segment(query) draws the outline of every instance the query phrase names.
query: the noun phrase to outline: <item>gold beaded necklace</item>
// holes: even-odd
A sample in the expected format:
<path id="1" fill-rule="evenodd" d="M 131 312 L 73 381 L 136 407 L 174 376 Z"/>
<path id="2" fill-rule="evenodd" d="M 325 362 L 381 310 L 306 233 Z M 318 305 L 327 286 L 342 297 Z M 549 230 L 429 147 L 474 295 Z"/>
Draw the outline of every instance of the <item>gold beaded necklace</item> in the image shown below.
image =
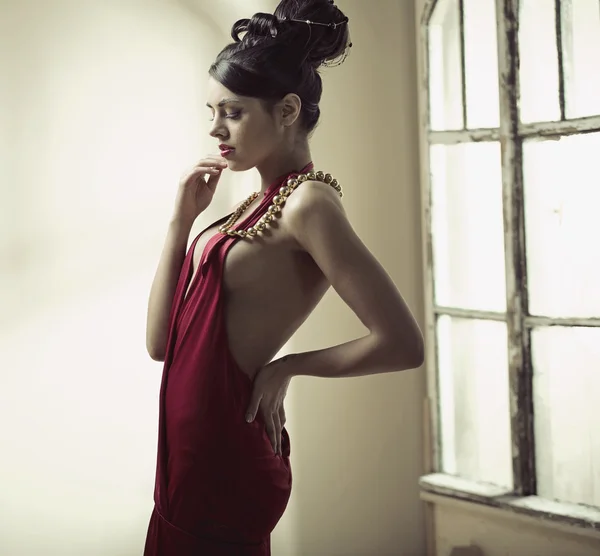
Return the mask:
<path id="1" fill-rule="evenodd" d="M 338 193 L 341 197 L 343 196 L 342 189 L 338 182 L 329 174 L 320 171 L 316 172 L 310 172 L 300 175 L 296 178 L 289 179 L 286 185 L 280 188 L 279 194 L 274 197 L 271 205 L 267 211 L 255 225 L 245 230 L 230 230 L 247 208 L 258 198 L 259 194 L 256 192 L 249 196 L 242 204 L 223 225 L 219 227 L 219 232 L 232 237 L 236 237 L 252 239 L 257 236 L 259 232 L 264 232 L 281 213 L 282 208 L 286 200 L 299 185 L 307 180 L 318 181 L 331 185 Z"/>

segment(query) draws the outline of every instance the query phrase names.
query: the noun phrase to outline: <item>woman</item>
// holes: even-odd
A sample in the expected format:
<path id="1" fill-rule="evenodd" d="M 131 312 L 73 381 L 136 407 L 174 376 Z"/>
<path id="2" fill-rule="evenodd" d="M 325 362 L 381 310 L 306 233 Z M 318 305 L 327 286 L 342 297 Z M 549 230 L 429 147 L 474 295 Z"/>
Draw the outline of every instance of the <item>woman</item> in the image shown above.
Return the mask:
<path id="1" fill-rule="evenodd" d="M 233 25 L 234 43 L 223 49 L 210 69 L 208 105 L 212 118 L 211 135 L 218 141 L 221 154 L 204 158 L 180 184 L 173 216 L 149 300 L 147 346 L 152 359 L 165 362 L 160 399 L 159 440 L 154 509 L 149 528 L 144 556 L 184 556 L 209 555 L 264 556 L 270 554 L 270 534 L 285 510 L 291 492 L 290 444 L 286 429 L 283 401 L 292 376 L 341 377 L 368 375 L 418 367 L 423 359 L 423 339 L 417 324 L 391 280 L 355 234 L 347 220 L 340 200 L 341 188 L 331 176 L 313 172 L 308 136 L 317 126 L 322 85 L 318 67 L 345 57 L 349 45 L 348 18 L 329 0 L 282 0 L 274 14 L 259 14 Z M 331 284 L 370 331 L 367 336 L 335 347 L 270 361 L 315 308 Z M 209 206 L 221 174 L 227 168 L 235 172 L 257 168 L 262 179 L 262 190 L 242 203 L 235 212 L 214 223 L 195 238 L 186 256 L 189 234 L 196 217 Z"/>

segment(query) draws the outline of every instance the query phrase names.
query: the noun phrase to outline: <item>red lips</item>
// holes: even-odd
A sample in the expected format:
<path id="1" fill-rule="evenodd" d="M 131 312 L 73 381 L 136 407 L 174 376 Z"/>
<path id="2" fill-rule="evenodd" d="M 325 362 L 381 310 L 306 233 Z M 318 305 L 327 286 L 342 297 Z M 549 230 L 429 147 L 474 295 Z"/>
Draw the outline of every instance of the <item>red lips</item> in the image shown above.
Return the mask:
<path id="1" fill-rule="evenodd" d="M 221 155 L 223 158 L 227 158 L 231 156 L 234 152 L 235 150 L 234 148 L 224 144 L 220 144 L 219 147 L 221 151 Z"/>

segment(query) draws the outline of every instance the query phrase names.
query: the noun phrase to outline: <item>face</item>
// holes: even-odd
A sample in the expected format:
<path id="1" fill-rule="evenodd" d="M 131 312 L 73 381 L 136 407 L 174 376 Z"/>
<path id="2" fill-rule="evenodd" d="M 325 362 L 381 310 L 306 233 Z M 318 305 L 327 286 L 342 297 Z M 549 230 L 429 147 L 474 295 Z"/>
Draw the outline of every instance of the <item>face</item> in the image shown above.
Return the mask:
<path id="1" fill-rule="evenodd" d="M 265 105 L 258 99 L 236 95 L 227 89 L 217 81 L 211 77 L 209 81 L 207 106 L 209 110 L 211 126 L 210 135 L 217 139 L 222 154 L 228 162 L 229 168 L 234 171 L 243 171 L 258 166 L 266 160 L 273 156 L 281 143 L 282 127 L 275 113 L 271 114 L 266 109 Z"/>

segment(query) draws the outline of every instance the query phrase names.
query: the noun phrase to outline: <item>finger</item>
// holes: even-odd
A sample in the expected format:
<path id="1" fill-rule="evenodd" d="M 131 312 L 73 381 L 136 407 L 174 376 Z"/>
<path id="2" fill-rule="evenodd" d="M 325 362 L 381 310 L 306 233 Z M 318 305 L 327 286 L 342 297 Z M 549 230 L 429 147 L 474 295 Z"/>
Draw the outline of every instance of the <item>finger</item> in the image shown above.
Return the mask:
<path id="1" fill-rule="evenodd" d="M 274 453 L 277 454 L 277 437 L 276 428 L 273 417 L 272 415 L 270 418 L 266 417 L 266 427 L 267 433 L 272 445 Z"/>
<path id="2" fill-rule="evenodd" d="M 282 426 L 280 420 L 279 413 L 275 412 L 273 415 L 274 430 L 275 442 L 275 453 L 281 455 L 281 440 Z"/>
<path id="3" fill-rule="evenodd" d="M 227 167 L 227 161 L 220 155 L 213 154 L 215 155 L 208 155 L 199 162 L 198 165 L 207 166 L 212 166 L 217 165 L 223 167 Z"/>
<path id="4" fill-rule="evenodd" d="M 189 175 L 191 176 L 198 175 L 203 176 L 206 174 L 211 174 L 213 175 L 220 174 L 224 168 L 220 166 L 215 162 L 209 165 L 199 165 L 193 168 Z"/>
<path id="5" fill-rule="evenodd" d="M 214 193 L 215 191 L 219 181 L 222 174 L 222 170 L 219 169 L 213 173 L 212 171 L 211 174 L 207 181 L 207 187 Z"/>
<path id="6" fill-rule="evenodd" d="M 246 412 L 246 421 L 249 423 L 253 422 L 255 418 L 257 413 L 263 396 L 256 388 L 253 392 L 249 405 Z"/>
<path id="7" fill-rule="evenodd" d="M 226 161 L 221 158 L 214 157 L 212 158 L 205 158 L 201 160 L 195 165 L 192 167 L 188 173 L 190 176 L 194 174 L 201 174 L 212 173 L 216 170 L 220 171 L 228 167 Z"/>
<path id="8" fill-rule="evenodd" d="M 282 429 L 283 429 L 287 421 L 286 416 L 285 410 L 283 404 L 280 406 L 279 413 L 279 417 Z"/>

